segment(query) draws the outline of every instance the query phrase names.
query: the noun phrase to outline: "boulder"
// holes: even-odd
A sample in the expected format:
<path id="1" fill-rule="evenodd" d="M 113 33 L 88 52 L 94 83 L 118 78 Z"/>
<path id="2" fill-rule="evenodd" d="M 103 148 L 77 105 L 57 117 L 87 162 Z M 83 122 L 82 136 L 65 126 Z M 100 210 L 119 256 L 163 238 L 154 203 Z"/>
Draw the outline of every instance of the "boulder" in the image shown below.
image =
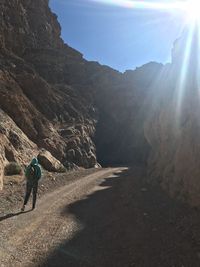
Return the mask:
<path id="1" fill-rule="evenodd" d="M 49 151 L 45 150 L 43 150 L 37 155 L 38 160 L 42 167 L 48 171 L 53 172 L 65 172 L 65 168 L 61 162 L 54 157 L 52 155 Z"/>

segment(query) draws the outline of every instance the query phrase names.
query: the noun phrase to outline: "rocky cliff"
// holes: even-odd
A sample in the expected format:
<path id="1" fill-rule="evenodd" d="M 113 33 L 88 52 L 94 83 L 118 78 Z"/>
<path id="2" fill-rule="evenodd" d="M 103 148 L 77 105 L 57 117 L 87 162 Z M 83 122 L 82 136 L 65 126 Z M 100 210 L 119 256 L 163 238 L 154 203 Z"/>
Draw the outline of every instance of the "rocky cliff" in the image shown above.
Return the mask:
<path id="1" fill-rule="evenodd" d="M 87 168 L 97 165 L 97 154 L 100 162 L 105 163 L 113 163 L 139 161 L 145 161 L 148 148 L 147 143 L 142 132 L 142 124 L 138 125 L 137 121 L 141 119 L 143 115 L 138 113 L 138 96 L 142 101 L 146 90 L 140 82 L 133 89 L 131 72 L 124 75 L 106 66 L 102 66 L 95 62 L 87 62 L 81 54 L 64 43 L 60 36 L 61 29 L 55 14 L 50 11 L 47 0 L 13 0 L 5 1 L 1 0 L 0 31 L 0 104 L 1 112 L 6 121 L 13 124 L 12 128 L 20 129 L 24 136 L 19 135 L 17 130 L 12 130 L 18 142 L 18 146 L 14 147 L 10 138 L 11 132 L 2 119 L 1 124 L 1 161 L 3 166 L 12 160 L 22 163 L 27 162 L 31 156 L 42 148 L 49 151 L 58 159 L 67 166 L 74 164 Z M 156 74 L 154 69 L 145 80 L 148 85 Z M 26 155 L 21 147 L 23 142 L 24 149 L 34 146 L 33 152 Z M 8 155 L 7 150 L 14 151 L 11 159 Z M 138 81 L 141 74 L 138 69 Z M 131 144 L 128 140 L 135 140 Z M 129 121 L 130 127 L 126 128 Z M 155 68 L 159 68 L 155 62 Z M 140 150 L 136 149 L 138 145 Z"/>
<path id="2" fill-rule="evenodd" d="M 3 165 L 10 161 L 17 161 L 21 163 L 27 163 L 30 159 L 39 149 L 44 148 L 50 152 L 67 166 L 72 163 L 88 168 L 95 166 L 96 162 L 95 146 L 92 140 L 95 130 L 96 112 L 90 100 L 81 95 L 77 88 L 73 88 L 68 81 L 71 74 L 67 75 L 67 69 L 64 74 L 64 61 L 70 66 L 72 61 L 78 65 L 85 64 L 81 54 L 64 44 L 60 36 L 60 27 L 55 16 L 50 10 L 48 6 L 48 1 L 28 1 L 8 0 L 0 2 L 1 9 L 0 18 L 0 97 L 1 119 L 1 137 L 0 141 L 1 151 L 1 176 L 3 171 Z M 17 140 L 17 144 L 13 145 L 13 138 Z M 32 148 L 32 153 L 28 152 L 28 148 Z M 7 124 L 12 125 L 7 128 Z M 23 152 L 27 149 L 27 153 Z"/>
<path id="3" fill-rule="evenodd" d="M 153 180 L 159 180 L 164 188 L 173 196 L 190 203 L 196 206 L 200 205 L 200 150 L 199 139 L 200 135 L 199 104 L 199 54 L 200 56 L 198 33 L 198 28 L 191 33 L 191 29 L 185 29 L 181 37 L 175 42 L 172 54 L 172 64 L 166 66 L 154 86 L 154 90 L 158 92 L 149 106 L 149 115 L 145 121 L 145 136 L 151 146 L 151 153 L 149 159 L 149 174 Z"/>
<path id="4" fill-rule="evenodd" d="M 0 0 L 0 152 L 0 177 L 3 176 L 4 168 L 7 163 L 13 161 L 25 164 L 43 148 L 50 152 L 53 156 L 67 167 L 76 165 L 86 168 L 94 167 L 99 162 L 103 164 L 143 164 L 147 169 L 152 180 L 160 181 L 164 188 L 169 191 L 171 195 L 184 199 L 195 205 L 200 205 L 199 152 L 199 104 L 198 85 L 196 72 L 198 65 L 194 63 L 194 58 L 198 58 L 197 41 L 194 34 L 191 44 L 193 52 L 187 56 L 187 70 L 181 67 L 185 64 L 185 54 L 187 43 L 187 31 L 183 34 L 182 38 L 176 41 L 172 53 L 173 63 L 164 65 L 152 62 L 134 70 L 127 71 L 123 74 L 99 63 L 86 61 L 82 54 L 65 44 L 60 36 L 61 30 L 56 15 L 52 13 L 48 5 L 48 0 Z"/>

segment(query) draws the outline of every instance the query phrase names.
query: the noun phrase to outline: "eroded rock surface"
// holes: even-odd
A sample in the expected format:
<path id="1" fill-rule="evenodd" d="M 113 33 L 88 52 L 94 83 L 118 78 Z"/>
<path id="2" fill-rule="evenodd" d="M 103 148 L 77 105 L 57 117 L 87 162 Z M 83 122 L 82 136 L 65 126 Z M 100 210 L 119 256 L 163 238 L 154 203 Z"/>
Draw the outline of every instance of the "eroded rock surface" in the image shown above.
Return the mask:
<path id="1" fill-rule="evenodd" d="M 82 167 L 93 167 L 97 163 L 96 159 L 95 146 L 92 140 L 95 129 L 95 109 L 91 107 L 92 103 L 82 96 L 76 88 L 73 88 L 67 80 L 61 78 L 67 76 L 65 70 L 60 67 L 62 64 L 65 68 L 65 61 L 69 64 L 69 59 L 83 61 L 82 55 L 65 44 L 60 37 L 60 26 L 55 15 L 50 11 L 47 0 L 37 1 L 10 0 L 0 2 L 1 11 L 0 18 L 0 107 L 13 121 L 21 130 L 28 140 L 31 140 L 37 150 L 43 148 L 49 151 L 55 157 L 62 162 L 67 164 L 71 161 Z M 13 132 L 11 144 L 16 148 L 19 148 L 22 136 L 16 137 Z M 10 160 L 18 160 L 21 164 L 24 160 L 12 156 L 12 149 L 6 152 Z M 5 127 L 5 122 L 0 120 L 1 128 Z M 33 149 L 29 156 L 34 154 Z M 4 144 L 3 137 L 0 142 Z M 0 154 L 3 158 L 4 153 Z"/>
<path id="2" fill-rule="evenodd" d="M 151 146 L 151 153 L 149 159 L 149 172 L 153 180 L 158 179 L 164 188 L 173 196 L 188 202 L 195 206 L 200 206 L 200 148 L 199 144 L 200 130 L 200 123 L 199 116 L 200 112 L 199 99 L 199 72 L 197 67 L 199 63 L 199 42 L 197 32 L 195 29 L 191 41 L 191 46 L 187 56 L 187 62 L 185 59 L 186 47 L 188 43 L 188 37 L 190 33 L 186 28 L 181 38 L 176 41 L 173 49 L 172 60 L 172 64 L 165 67 L 154 89 L 158 92 L 149 106 L 149 115 L 146 119 L 145 124 L 145 136 Z"/>
<path id="3" fill-rule="evenodd" d="M 82 54 L 65 44 L 60 37 L 61 29 L 56 16 L 51 11 L 46 0 L 36 1 L 11 0 L 1 1 L 0 30 L 0 107 L 35 145 L 39 149 L 43 148 L 50 152 L 54 157 L 67 166 L 71 163 L 86 168 L 97 166 L 97 153 L 99 162 L 104 163 L 132 162 L 134 158 L 140 161 L 145 160 L 147 153 L 141 148 L 145 145 L 148 151 L 147 143 L 142 132 L 142 124 L 137 125 L 137 106 L 133 112 L 132 107 L 138 102 L 137 93 L 142 99 L 146 88 L 141 93 L 138 86 L 136 94 L 132 89 L 132 85 L 124 75 L 106 66 L 102 66 L 96 62 L 89 62 L 84 59 Z M 128 141 L 138 139 L 133 145 Z M 139 154 L 137 147 L 138 142 L 141 146 Z M 127 120 L 130 126 L 126 130 Z M 141 142 L 139 137 L 141 133 L 143 137 Z M 135 127 L 139 128 L 137 132 Z M 150 76 L 155 75 L 153 72 Z"/>

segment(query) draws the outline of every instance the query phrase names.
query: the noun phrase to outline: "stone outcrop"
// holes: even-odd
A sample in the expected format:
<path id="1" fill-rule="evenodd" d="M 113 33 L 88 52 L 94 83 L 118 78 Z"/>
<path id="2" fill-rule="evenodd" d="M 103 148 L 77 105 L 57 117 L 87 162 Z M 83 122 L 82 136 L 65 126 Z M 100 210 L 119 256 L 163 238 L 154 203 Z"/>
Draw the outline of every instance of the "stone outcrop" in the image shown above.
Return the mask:
<path id="1" fill-rule="evenodd" d="M 38 156 L 37 157 L 40 165 L 45 169 L 50 172 L 65 172 L 65 168 L 64 167 L 61 163 L 61 162 L 57 160 L 57 159 L 53 157 L 49 151 L 43 150 L 38 154 Z"/>
<path id="2" fill-rule="evenodd" d="M 9 116 L 4 112 L 0 109 L 0 185 L 1 189 L 3 188 L 3 184 L 4 168 L 8 163 L 9 162 L 19 162 L 22 166 L 27 164 L 30 160 L 32 155 L 37 155 L 38 151 L 37 147 L 23 132 Z"/>

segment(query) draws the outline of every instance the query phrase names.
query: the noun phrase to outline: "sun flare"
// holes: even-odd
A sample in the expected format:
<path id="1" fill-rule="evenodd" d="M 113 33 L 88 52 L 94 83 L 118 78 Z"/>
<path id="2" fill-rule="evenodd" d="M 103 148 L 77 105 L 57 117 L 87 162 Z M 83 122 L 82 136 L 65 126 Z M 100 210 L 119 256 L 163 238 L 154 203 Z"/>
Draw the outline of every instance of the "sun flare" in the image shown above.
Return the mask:
<path id="1" fill-rule="evenodd" d="M 196 20 L 200 18 L 200 0 L 183 0 L 175 1 L 177 0 L 171 1 L 158 1 L 160 0 L 154 1 L 145 1 L 139 0 L 141 1 L 127 0 L 91 0 L 94 2 L 98 2 L 104 4 L 116 6 L 120 6 L 124 8 L 129 8 L 140 10 L 138 9 L 145 10 L 153 10 L 157 11 L 160 10 L 164 10 L 169 12 L 176 11 L 182 11 L 186 16 L 186 20 Z"/>
<path id="2" fill-rule="evenodd" d="M 184 9 L 186 13 L 187 17 L 186 19 L 189 21 L 200 21 L 200 1 L 198 0 L 189 0 L 191 1 L 187 1 L 184 5 Z"/>
<path id="3" fill-rule="evenodd" d="M 178 120 L 180 115 L 183 101 L 188 84 L 189 77 L 195 77 L 193 81 L 193 85 L 197 83 L 199 94 L 199 99 L 200 97 L 200 32 L 200 0 L 162 0 L 148 1 L 120 0 L 91 0 L 91 1 L 106 5 L 110 5 L 133 10 L 138 12 L 143 11 L 149 12 L 147 11 L 154 11 L 155 17 L 157 13 L 162 14 L 163 18 L 170 19 L 174 24 L 178 23 L 182 25 L 181 28 L 181 36 L 178 40 L 184 45 L 177 46 L 177 52 L 181 55 L 179 72 L 176 77 L 177 81 L 176 89 L 177 93 L 177 105 L 176 116 Z M 180 50 L 183 48 L 183 51 Z"/>

